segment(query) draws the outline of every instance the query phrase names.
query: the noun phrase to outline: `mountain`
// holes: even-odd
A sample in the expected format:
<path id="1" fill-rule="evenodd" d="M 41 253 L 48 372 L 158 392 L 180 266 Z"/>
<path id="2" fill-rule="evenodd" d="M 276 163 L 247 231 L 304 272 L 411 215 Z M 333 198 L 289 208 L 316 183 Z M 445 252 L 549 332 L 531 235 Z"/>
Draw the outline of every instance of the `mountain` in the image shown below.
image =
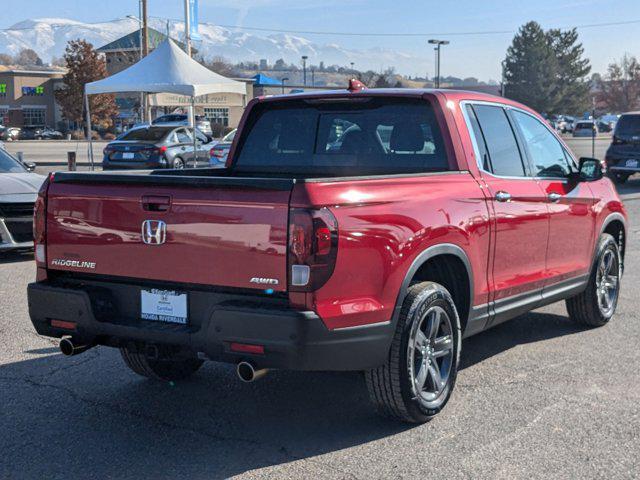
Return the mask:
<path id="1" fill-rule="evenodd" d="M 301 55 L 308 55 L 310 64 L 318 64 L 321 60 L 327 65 L 335 64 L 345 66 L 352 62 L 361 70 L 367 69 L 378 70 L 392 66 L 399 71 L 415 71 L 416 65 L 422 63 L 424 59 L 404 53 L 382 48 L 377 48 L 362 50 L 346 48 L 335 43 L 323 44 L 313 42 L 303 37 L 285 34 L 260 35 L 233 30 L 209 24 L 201 24 L 199 29 L 202 40 L 194 45 L 207 60 L 218 55 L 233 63 L 241 61 L 257 61 L 265 57 L 272 65 L 277 59 L 282 58 L 288 63 L 300 63 Z M 97 48 L 133 31 L 138 29 L 138 21 L 127 18 L 98 23 L 85 23 L 63 18 L 44 18 L 22 21 L 7 29 L 0 30 L 0 53 L 8 53 L 14 55 L 22 48 L 30 48 L 36 51 L 45 62 L 50 62 L 53 57 L 61 57 L 69 40 L 81 38 L 90 42 Z M 163 32 L 169 31 L 173 39 L 184 39 L 184 22 L 170 21 L 152 17 L 149 23 L 151 27 Z"/>

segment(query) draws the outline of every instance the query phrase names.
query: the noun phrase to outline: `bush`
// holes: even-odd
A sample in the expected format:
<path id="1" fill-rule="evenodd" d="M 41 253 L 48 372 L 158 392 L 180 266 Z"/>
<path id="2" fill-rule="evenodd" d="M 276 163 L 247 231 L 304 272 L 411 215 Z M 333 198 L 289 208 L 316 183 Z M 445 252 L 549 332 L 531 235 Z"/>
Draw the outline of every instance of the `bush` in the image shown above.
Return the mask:
<path id="1" fill-rule="evenodd" d="M 85 138 L 85 131 L 83 130 L 75 130 L 70 132 L 72 141 L 73 140 L 84 140 Z M 92 131 L 92 140 L 100 140 L 101 138 L 97 131 L 93 130 Z"/>
<path id="2" fill-rule="evenodd" d="M 116 135 L 112 133 L 108 132 L 104 134 L 103 133 L 102 139 L 107 141 L 111 141 L 116 139 Z"/>

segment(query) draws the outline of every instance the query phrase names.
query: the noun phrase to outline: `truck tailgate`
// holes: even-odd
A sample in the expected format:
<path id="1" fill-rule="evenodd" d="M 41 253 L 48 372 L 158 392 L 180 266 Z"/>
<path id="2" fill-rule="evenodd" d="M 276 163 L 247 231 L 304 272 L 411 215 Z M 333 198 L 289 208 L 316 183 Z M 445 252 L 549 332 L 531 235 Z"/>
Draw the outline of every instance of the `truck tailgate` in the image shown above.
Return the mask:
<path id="1" fill-rule="evenodd" d="M 226 177 L 130 175 L 78 174 L 56 174 L 48 190 L 47 219 L 47 266 L 51 269 L 130 278 L 239 288 L 287 290 L 287 237 L 289 200 L 294 181 L 287 179 L 241 179 Z"/>

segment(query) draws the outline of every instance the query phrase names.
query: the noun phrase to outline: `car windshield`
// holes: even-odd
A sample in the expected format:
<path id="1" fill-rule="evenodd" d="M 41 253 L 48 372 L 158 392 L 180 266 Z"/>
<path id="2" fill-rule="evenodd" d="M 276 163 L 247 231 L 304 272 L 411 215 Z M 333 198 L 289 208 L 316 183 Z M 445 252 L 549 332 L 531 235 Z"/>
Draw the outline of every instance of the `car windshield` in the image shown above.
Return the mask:
<path id="1" fill-rule="evenodd" d="M 119 140 L 130 141 L 159 141 L 163 139 L 173 128 L 159 127 L 152 127 L 150 128 L 143 128 L 135 129 L 131 130 L 122 136 Z"/>
<path id="2" fill-rule="evenodd" d="M 24 173 L 26 170 L 19 162 L 12 157 L 6 152 L 0 148 L 0 173 Z"/>
<path id="3" fill-rule="evenodd" d="M 160 117 L 156 119 L 153 123 L 167 123 L 180 122 L 185 120 L 186 116 L 185 115 L 177 114 L 172 114 L 170 115 L 165 115 Z"/>
<path id="4" fill-rule="evenodd" d="M 441 132 L 432 107 L 426 100 L 365 97 L 358 101 L 332 100 L 290 100 L 256 106 L 250 122 L 240 139 L 240 150 L 233 165 L 236 171 L 332 176 L 374 175 L 444 171 L 450 168 Z"/>
<path id="5" fill-rule="evenodd" d="M 589 122 L 580 122 L 576 125 L 576 129 L 592 129 L 593 127 L 593 123 Z"/>
<path id="6" fill-rule="evenodd" d="M 617 123 L 616 134 L 619 135 L 640 135 L 640 115 L 623 115 Z"/>

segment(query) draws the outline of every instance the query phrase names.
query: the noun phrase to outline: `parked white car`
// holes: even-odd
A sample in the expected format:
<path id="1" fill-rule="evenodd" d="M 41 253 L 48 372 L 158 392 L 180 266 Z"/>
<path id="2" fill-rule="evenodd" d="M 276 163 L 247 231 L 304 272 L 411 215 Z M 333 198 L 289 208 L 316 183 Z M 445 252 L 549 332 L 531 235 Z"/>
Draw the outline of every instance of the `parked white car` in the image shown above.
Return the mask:
<path id="1" fill-rule="evenodd" d="M 36 164 L 24 164 L 9 154 L 4 149 L 0 149 L 0 252 L 18 249 L 28 249 L 33 247 L 33 235 L 32 231 L 33 219 L 33 211 L 38 191 L 46 177 L 33 173 Z"/>

